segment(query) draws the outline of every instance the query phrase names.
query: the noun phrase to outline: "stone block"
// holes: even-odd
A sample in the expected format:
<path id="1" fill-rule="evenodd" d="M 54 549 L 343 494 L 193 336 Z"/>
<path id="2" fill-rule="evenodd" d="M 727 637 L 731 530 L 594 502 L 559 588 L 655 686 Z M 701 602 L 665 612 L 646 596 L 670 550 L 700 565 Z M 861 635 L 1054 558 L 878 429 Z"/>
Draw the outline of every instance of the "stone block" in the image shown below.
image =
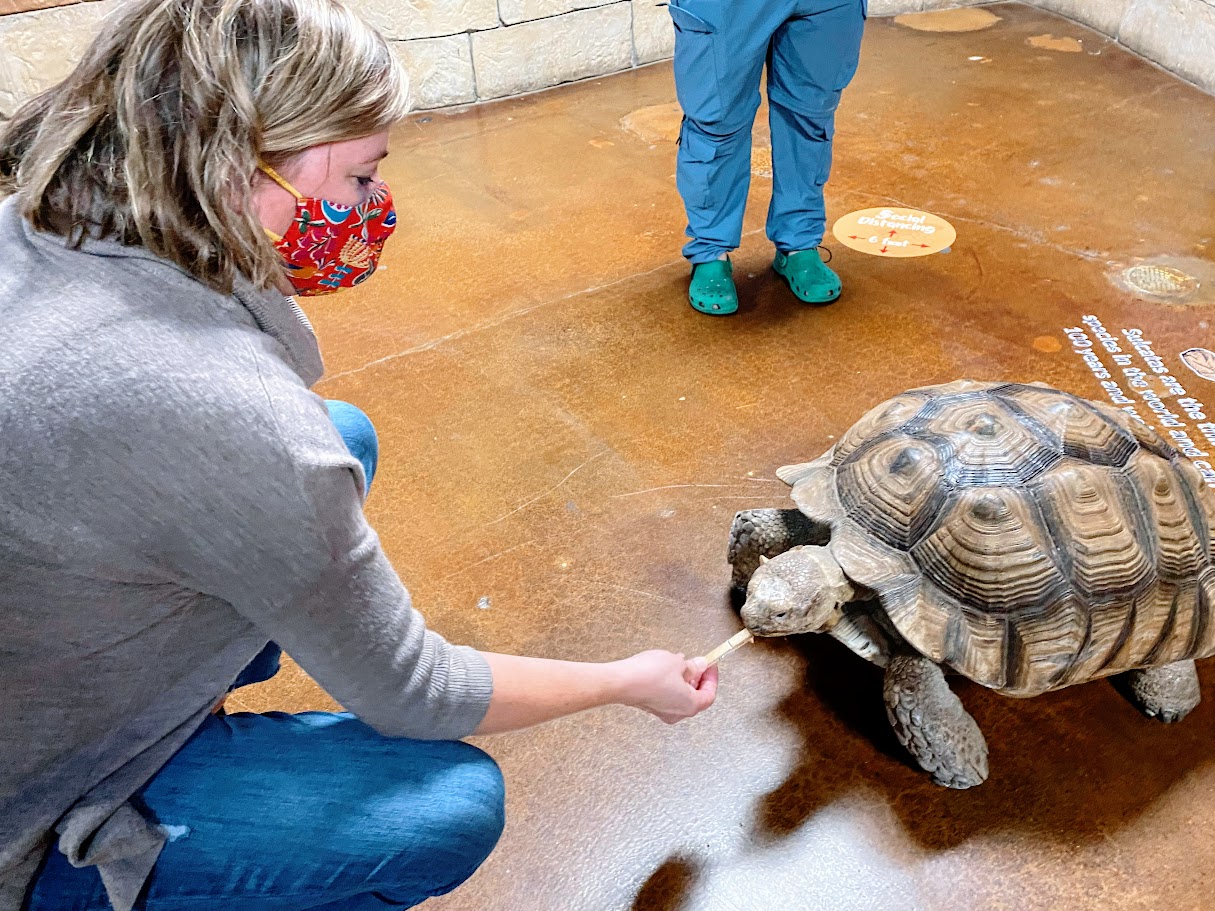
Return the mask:
<path id="1" fill-rule="evenodd" d="M 496 0 L 346 0 L 366 21 L 391 40 L 405 40 L 453 35 L 478 30 L 495 28 L 500 25 Z"/>
<path id="2" fill-rule="evenodd" d="M 479 98 L 484 100 L 529 92 L 563 83 L 626 69 L 632 65 L 631 4 L 619 1 L 613 4 L 495 30 L 475 33 L 472 37 L 473 59 Z"/>
<path id="3" fill-rule="evenodd" d="M 412 108 L 418 110 L 470 103 L 477 99 L 472 63 L 471 42 L 468 34 L 393 43 L 392 48 L 409 73 Z"/>
<path id="4" fill-rule="evenodd" d="M 503 24 L 510 25 L 563 14 L 577 10 L 601 6 L 618 0 L 499 0 L 498 5 L 499 16 Z"/>
<path id="5" fill-rule="evenodd" d="M 1209 91 L 1215 91 L 1215 6 L 1203 0 L 1131 0 L 1118 34 L 1119 40 L 1126 46 Z"/>
<path id="6" fill-rule="evenodd" d="M 925 9 L 925 0 L 869 0 L 868 10 L 871 17 L 892 16 L 921 11 Z"/>
<path id="7" fill-rule="evenodd" d="M 1047 10 L 1057 13 L 1112 37 L 1118 36 L 1123 18 L 1131 4 L 1131 0 L 1034 0 L 1035 5 Z"/>
<path id="8" fill-rule="evenodd" d="M 670 15 L 665 6 L 658 6 L 658 0 L 631 0 L 633 20 L 633 37 L 636 60 L 637 64 L 645 64 L 672 57 L 674 52 L 674 29 Z"/>
<path id="9" fill-rule="evenodd" d="M 894 16 L 917 12 L 964 8 L 988 3 L 991 0 L 869 0 L 869 17 L 876 17 Z"/>
<path id="10" fill-rule="evenodd" d="M 918 31 L 941 33 L 960 33 L 984 30 L 993 27 L 1001 21 L 1000 17 L 986 9 L 980 8 L 955 8 L 940 10 L 927 10 L 916 13 L 903 14 L 895 17 L 895 23 Z"/>
<path id="11" fill-rule="evenodd" d="M 972 5 L 964 0 L 917 0 L 916 5 L 918 10 L 926 12 L 932 11 L 947 10 L 966 7 Z"/>
<path id="12" fill-rule="evenodd" d="M 98 31 L 101 20 L 116 6 L 117 0 L 99 1 L 0 17 L 0 115 L 10 117 L 23 101 L 64 79 L 72 70 Z"/>
<path id="13" fill-rule="evenodd" d="M 60 6 L 71 5 L 81 0 L 0 0 L 0 16 Z"/>

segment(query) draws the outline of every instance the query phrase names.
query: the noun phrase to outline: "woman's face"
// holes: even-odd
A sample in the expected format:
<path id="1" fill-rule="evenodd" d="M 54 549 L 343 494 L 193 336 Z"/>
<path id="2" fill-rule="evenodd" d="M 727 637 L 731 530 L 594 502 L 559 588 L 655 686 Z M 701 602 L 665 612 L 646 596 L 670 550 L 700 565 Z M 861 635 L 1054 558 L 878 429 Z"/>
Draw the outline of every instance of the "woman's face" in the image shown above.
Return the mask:
<path id="1" fill-rule="evenodd" d="M 351 207 L 365 202 L 371 189 L 380 181 L 378 171 L 380 162 L 387 154 L 389 133 L 385 131 L 364 138 L 312 147 L 290 160 L 279 170 L 282 177 L 304 197 L 319 198 Z M 296 210 L 296 200 L 291 194 L 259 171 L 254 188 L 254 207 L 263 226 L 278 235 L 286 234 Z"/>

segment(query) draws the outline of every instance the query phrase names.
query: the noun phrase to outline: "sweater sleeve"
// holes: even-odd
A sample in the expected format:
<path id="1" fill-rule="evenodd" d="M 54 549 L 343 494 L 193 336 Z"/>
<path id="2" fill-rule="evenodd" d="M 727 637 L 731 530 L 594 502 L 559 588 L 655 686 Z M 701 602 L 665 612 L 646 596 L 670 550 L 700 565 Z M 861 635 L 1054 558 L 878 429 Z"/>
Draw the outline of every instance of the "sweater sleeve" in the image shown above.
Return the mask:
<path id="1" fill-rule="evenodd" d="M 157 389 L 154 408 L 139 411 L 141 445 L 122 476 L 132 488 L 121 499 L 126 514 L 113 517 L 121 525 L 141 529 L 143 552 L 185 587 L 223 600 L 279 644 L 340 703 L 385 735 L 432 739 L 460 738 L 471 734 L 487 712 L 493 679 L 485 658 L 472 648 L 454 646 L 426 627 L 363 513 L 360 488 L 361 470 L 330 421 L 323 402 L 291 374 L 262 359 L 252 383 L 221 382 L 204 404 L 195 400 L 181 410 L 167 405 L 179 396 Z"/>
<path id="2" fill-rule="evenodd" d="M 227 581 L 212 572 L 212 584 L 218 594 L 270 636 L 343 705 L 384 734 L 428 739 L 464 737 L 472 733 L 486 713 L 492 684 L 489 667 L 477 651 L 453 645 L 429 629 L 388 560 L 378 538 L 364 518 L 352 466 L 300 466 L 298 483 L 303 522 L 312 521 L 313 533 L 300 536 L 300 553 L 277 553 L 278 548 L 296 546 L 295 535 L 275 536 L 271 527 L 267 544 L 252 547 L 265 555 L 260 567 L 248 565 L 240 581 Z M 265 570 L 276 563 L 281 569 L 270 575 Z"/>

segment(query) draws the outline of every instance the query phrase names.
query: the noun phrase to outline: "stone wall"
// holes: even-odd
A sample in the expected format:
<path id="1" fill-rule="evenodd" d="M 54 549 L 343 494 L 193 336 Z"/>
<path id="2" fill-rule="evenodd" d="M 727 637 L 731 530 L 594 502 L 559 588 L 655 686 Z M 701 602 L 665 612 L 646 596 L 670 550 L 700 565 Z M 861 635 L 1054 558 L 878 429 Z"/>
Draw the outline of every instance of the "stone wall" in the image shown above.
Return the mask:
<path id="1" fill-rule="evenodd" d="M 495 99 L 623 70 L 671 57 L 674 39 L 670 16 L 658 0 L 374 0 L 346 0 L 388 38 L 410 74 L 416 108 L 427 109 Z M 82 53 L 102 18 L 119 0 L 0 0 L 0 117 L 7 117 L 22 100 L 62 79 Z"/>
<path id="2" fill-rule="evenodd" d="M 1036 5 L 1063 15 L 1113 37 L 1126 47 L 1161 65 L 1210 92 L 1215 92 L 1215 0 L 1032 0 Z"/>
<path id="3" fill-rule="evenodd" d="M 672 55 L 673 33 L 668 13 L 656 0 L 416 0 L 406 5 L 397 0 L 347 0 L 390 39 L 412 76 L 417 108 L 430 108 L 496 99 L 646 64 Z"/>
<path id="4" fill-rule="evenodd" d="M 670 17 L 660 0 L 347 0 L 388 37 L 412 76 L 416 108 L 427 109 L 496 99 L 639 66 L 669 57 L 674 47 Z M 1125 45 L 1203 87 L 1215 92 L 1215 0 L 1030 0 L 1114 36 Z M 0 0 L 0 117 L 9 116 L 21 100 L 64 77 L 95 31 L 102 16 L 120 0 Z M 886 15 L 969 4 L 967 0 L 870 0 L 871 15 Z"/>
<path id="5" fill-rule="evenodd" d="M 80 57 L 98 28 L 100 20 L 118 0 L 97 0 L 93 2 L 68 5 L 63 7 L 0 15 L 0 116 L 9 117 L 18 104 L 29 96 L 65 78 Z M 12 4 L 15 0 L 0 0 L 0 4 Z M 6 9 L 0 5 L 0 13 Z"/>

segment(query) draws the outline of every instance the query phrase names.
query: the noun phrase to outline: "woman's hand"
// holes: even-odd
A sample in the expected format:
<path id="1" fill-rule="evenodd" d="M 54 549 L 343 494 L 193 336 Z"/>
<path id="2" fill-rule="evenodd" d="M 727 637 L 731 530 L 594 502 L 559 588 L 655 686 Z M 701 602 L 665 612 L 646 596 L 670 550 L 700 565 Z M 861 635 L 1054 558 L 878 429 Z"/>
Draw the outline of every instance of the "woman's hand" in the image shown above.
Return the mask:
<path id="1" fill-rule="evenodd" d="M 712 705 L 716 696 L 718 681 L 718 667 L 707 668 L 704 658 L 685 659 L 685 655 L 659 650 L 650 650 L 616 662 L 622 681 L 621 701 L 625 704 L 647 711 L 670 725 L 694 716 Z"/>

